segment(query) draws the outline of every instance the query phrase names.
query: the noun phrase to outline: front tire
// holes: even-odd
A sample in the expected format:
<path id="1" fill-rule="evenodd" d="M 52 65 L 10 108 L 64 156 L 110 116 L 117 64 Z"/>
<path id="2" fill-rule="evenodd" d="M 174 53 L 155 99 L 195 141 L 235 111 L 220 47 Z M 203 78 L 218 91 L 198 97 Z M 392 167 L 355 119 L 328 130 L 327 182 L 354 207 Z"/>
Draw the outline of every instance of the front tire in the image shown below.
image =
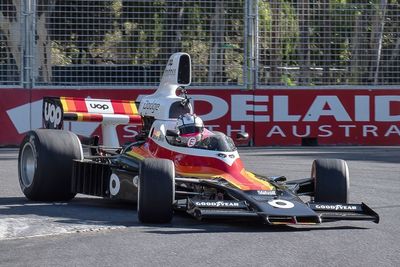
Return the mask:
<path id="1" fill-rule="evenodd" d="M 45 129 L 38 129 L 28 133 L 24 138 L 20 146 L 18 161 L 18 171 L 21 190 L 28 199 L 38 201 L 64 201 L 72 199 L 75 195 L 71 190 L 72 163 L 74 159 L 83 160 L 82 148 L 79 138 L 73 133 L 68 131 Z"/>
<path id="2" fill-rule="evenodd" d="M 344 160 L 338 159 L 319 159 L 314 161 L 312 167 L 311 176 L 314 180 L 314 201 L 317 202 L 344 203 L 348 203 L 349 199 L 349 173 L 347 164 Z"/>
<path id="3" fill-rule="evenodd" d="M 141 223 L 168 223 L 172 220 L 173 212 L 173 204 L 175 192 L 174 191 L 175 185 L 174 181 L 175 173 L 174 163 L 170 160 L 164 159 L 144 159 L 141 163 L 139 171 L 138 199 L 137 206 L 138 218 Z"/>

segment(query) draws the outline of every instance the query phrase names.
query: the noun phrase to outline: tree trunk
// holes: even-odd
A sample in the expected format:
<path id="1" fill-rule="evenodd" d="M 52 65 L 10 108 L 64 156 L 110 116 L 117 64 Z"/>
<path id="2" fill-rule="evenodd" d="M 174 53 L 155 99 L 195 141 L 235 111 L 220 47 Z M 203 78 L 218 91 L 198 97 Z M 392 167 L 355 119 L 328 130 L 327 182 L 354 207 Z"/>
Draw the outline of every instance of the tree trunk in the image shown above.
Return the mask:
<path id="1" fill-rule="evenodd" d="M 281 51 L 280 32 L 280 1 L 276 0 L 273 0 L 270 5 L 271 7 L 271 18 L 272 22 L 271 33 L 271 38 L 270 61 L 270 80 L 269 84 L 274 85 L 281 85 L 281 72 L 279 68 L 280 64 L 282 61 Z"/>
<path id="2" fill-rule="evenodd" d="M 18 0 L 13 0 L 5 4 L 11 5 L 10 6 L 7 11 L 0 12 L 0 29 L 5 37 L 5 43 L 16 65 L 19 75 L 22 75 L 23 67 L 22 63 L 23 50 L 22 45 L 23 40 L 27 45 L 31 42 L 35 42 L 36 51 L 35 56 L 35 62 L 31 63 L 32 66 L 26 66 L 27 68 L 32 67 L 33 76 L 35 80 L 39 80 L 45 82 L 49 82 L 51 79 L 51 44 L 46 26 L 48 12 L 55 1 L 43 1 L 39 3 L 41 7 L 47 9 L 46 11 L 37 12 L 36 29 L 33 29 L 32 25 L 29 21 L 27 16 L 25 16 L 26 22 L 25 27 L 31 30 L 32 35 L 23 35 L 26 31 L 20 27 L 25 24 L 20 21 L 24 19 L 23 13 L 23 4 Z M 25 49 L 25 53 L 28 59 L 31 60 L 34 52 L 29 49 Z M 27 11 L 31 9 L 26 6 Z M 33 16 L 31 13 L 27 15 Z M 29 77 L 25 77 L 27 80 Z"/>
<path id="3" fill-rule="evenodd" d="M 399 56 L 400 52 L 400 37 L 397 37 L 396 43 L 393 50 L 392 51 L 390 59 L 391 62 L 396 61 Z"/>
<path id="4" fill-rule="evenodd" d="M 164 14 L 163 24 L 164 26 L 163 37 L 160 43 L 161 48 L 160 51 L 160 58 L 167 60 L 170 56 L 173 53 L 181 51 L 182 45 L 182 32 L 181 34 L 182 27 L 182 23 L 184 11 L 184 1 L 174 1 L 169 0 L 165 1 L 166 11 Z"/>
<path id="5" fill-rule="evenodd" d="M 217 1 L 215 5 L 215 9 L 214 14 L 211 21 L 211 26 L 212 38 L 210 50 L 209 66 L 208 75 L 208 83 L 219 82 L 223 82 L 224 70 L 223 71 L 224 55 L 224 49 L 222 46 L 225 41 L 225 15 L 224 17 L 225 9 L 222 1 Z"/>
<path id="6" fill-rule="evenodd" d="M 0 31 L 2 31 L 3 35 L 4 42 L 10 54 L 10 58 L 14 60 L 7 60 L 11 63 L 12 61 L 15 65 L 19 75 L 21 75 L 22 70 L 21 59 L 22 49 L 21 45 L 22 41 L 22 37 L 21 33 L 22 31 L 21 27 L 22 11 L 22 6 L 20 1 L 16 0 L 6 1 L 5 5 L 9 5 L 10 6 L 7 11 L 0 12 Z"/>
<path id="7" fill-rule="evenodd" d="M 331 79 L 330 67 L 331 69 L 332 64 L 335 64 L 332 55 L 332 47 L 331 42 L 333 39 L 331 32 L 332 32 L 332 19 L 330 15 L 330 5 L 329 0 L 324 0 L 322 3 L 322 33 L 321 31 L 322 42 L 321 46 L 323 51 L 322 56 L 322 65 L 323 69 L 322 82 L 326 85 L 330 85 L 334 82 Z M 335 67 L 337 66 L 332 66 Z"/>
<path id="8" fill-rule="evenodd" d="M 300 70 L 299 85 L 308 85 L 310 82 L 310 48 L 309 31 L 309 27 L 308 23 L 309 19 L 309 4 L 308 0 L 301 0 L 298 4 L 299 29 L 300 31 L 300 46 L 298 50 L 299 54 L 299 64 Z"/>
<path id="9" fill-rule="evenodd" d="M 373 19 L 373 23 L 371 29 L 370 49 L 371 49 L 370 73 L 370 78 L 374 85 L 378 84 L 379 76 L 379 72 L 381 57 L 383 37 L 385 17 L 386 12 L 387 0 L 381 0 L 380 5 L 376 9 L 376 13 Z"/>
<path id="10" fill-rule="evenodd" d="M 362 27 L 363 25 L 361 16 L 357 13 L 354 18 L 354 29 L 352 33 L 351 46 L 351 54 L 350 67 L 351 83 L 355 85 L 359 83 L 360 73 L 361 75 L 360 53 L 361 49 L 360 45 L 362 41 L 361 33 L 362 31 Z"/>
<path id="11" fill-rule="evenodd" d="M 47 26 L 46 22 L 47 20 L 48 12 L 44 12 L 37 16 L 36 25 L 36 51 L 35 64 L 33 64 L 33 71 L 34 79 L 42 82 L 47 83 L 51 82 L 52 78 L 51 50 L 51 41 L 48 34 Z"/>

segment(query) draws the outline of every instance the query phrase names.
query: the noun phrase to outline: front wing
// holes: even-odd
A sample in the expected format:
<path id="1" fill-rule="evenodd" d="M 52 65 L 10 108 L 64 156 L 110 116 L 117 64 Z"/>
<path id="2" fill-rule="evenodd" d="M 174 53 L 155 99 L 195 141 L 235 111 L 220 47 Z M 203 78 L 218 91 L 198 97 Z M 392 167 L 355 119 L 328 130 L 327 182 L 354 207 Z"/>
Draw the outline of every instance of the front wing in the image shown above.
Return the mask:
<path id="1" fill-rule="evenodd" d="M 379 215 L 364 203 L 360 204 L 326 203 L 319 203 L 311 202 L 305 204 L 306 208 L 301 209 L 297 208 L 290 211 L 286 209 L 282 212 L 282 208 L 273 208 L 274 210 L 268 212 L 252 209 L 251 205 L 245 201 L 218 201 L 214 200 L 200 201 L 196 201 L 188 200 L 186 212 L 198 219 L 215 218 L 245 218 L 260 219 L 269 224 L 315 224 L 343 220 L 361 220 L 379 223 Z M 277 200 L 280 201 L 287 201 L 285 200 Z"/>
<path id="2" fill-rule="evenodd" d="M 364 203 L 360 204 L 336 203 L 323 203 L 311 202 L 305 203 L 297 196 L 288 190 L 272 196 L 264 195 L 258 195 L 257 192 L 245 191 L 230 187 L 225 186 L 211 181 L 193 179 L 192 182 L 195 182 L 224 190 L 230 194 L 234 200 L 204 200 L 193 197 L 178 200 L 176 206 L 177 208 L 185 211 L 197 219 L 214 218 L 247 218 L 260 219 L 268 224 L 315 224 L 343 220 L 361 220 L 379 223 L 379 215 Z M 176 178 L 179 180 L 184 180 L 188 181 L 189 179 Z"/>

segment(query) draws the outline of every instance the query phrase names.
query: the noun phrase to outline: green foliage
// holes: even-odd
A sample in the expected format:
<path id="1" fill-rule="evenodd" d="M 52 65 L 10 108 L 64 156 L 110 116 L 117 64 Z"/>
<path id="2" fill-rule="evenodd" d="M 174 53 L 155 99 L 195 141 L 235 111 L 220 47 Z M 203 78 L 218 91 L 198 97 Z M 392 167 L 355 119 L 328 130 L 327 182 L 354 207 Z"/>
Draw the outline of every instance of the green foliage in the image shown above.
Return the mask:
<path id="1" fill-rule="evenodd" d="M 290 80 L 283 72 L 278 72 L 282 84 L 289 85 L 291 80 L 295 82 L 306 75 L 308 79 L 308 85 L 319 84 L 333 85 L 338 84 L 371 84 L 371 79 L 375 74 L 376 69 L 372 67 L 379 60 L 379 83 L 394 82 L 400 83 L 400 79 L 392 78 L 386 81 L 384 77 L 400 77 L 400 63 L 399 51 L 395 49 L 400 43 L 400 5 L 398 0 L 388 0 L 386 7 L 381 0 L 366 1 L 352 0 L 318 0 L 314 1 L 304 0 L 299 1 L 285 0 L 259 0 L 259 18 L 260 70 L 264 70 L 263 66 L 273 66 L 273 61 L 278 59 L 278 67 L 303 67 L 303 72 L 292 71 Z M 273 28 L 272 6 L 279 7 L 278 28 Z M 260 71 L 262 82 L 268 83 L 271 75 Z M 301 12 L 304 17 L 303 25 L 307 28 L 301 37 Z M 382 43 L 381 51 L 379 52 L 378 42 Z"/>
<path id="2" fill-rule="evenodd" d="M 69 0 L 60 5 L 55 5 L 52 21 L 49 25 L 54 46 L 52 50 L 53 64 L 96 64 L 141 65 L 160 66 L 160 72 L 170 54 L 177 51 L 189 52 L 197 66 L 199 72 L 194 75 L 199 82 L 207 82 L 211 47 L 215 45 L 213 39 L 213 34 L 221 36 L 229 47 L 221 47 L 219 52 L 223 54 L 223 59 L 217 64 L 222 64 L 224 71 L 218 74 L 223 81 L 229 83 L 243 83 L 242 71 L 243 61 L 243 46 L 244 42 L 243 29 L 244 25 L 243 16 L 244 1 L 235 1 L 227 4 L 223 3 L 225 8 L 223 14 L 217 14 L 227 21 L 220 32 L 214 32 L 213 27 L 217 27 L 221 20 L 212 20 L 217 11 L 215 1 L 135 1 L 128 0 L 96 1 L 90 1 L 90 6 L 87 2 Z M 61 9 L 69 11 L 61 14 Z M 68 34 L 57 34 L 62 31 Z M 65 25 L 70 25 L 65 29 Z"/>
<path id="3" fill-rule="evenodd" d="M 47 32 L 43 31 L 37 34 L 48 34 L 51 44 L 52 64 L 61 66 L 77 64 L 90 65 L 131 65 L 159 67 L 159 72 L 154 75 L 160 75 L 170 53 L 181 51 L 188 52 L 193 57 L 194 84 L 210 83 L 210 76 L 219 76 L 213 81 L 222 84 L 243 84 L 243 66 L 248 59 L 245 54 L 244 46 L 247 42 L 245 34 L 245 0 L 235 1 L 212 0 L 196 1 L 175 1 L 169 0 L 147 1 L 117 0 L 93 0 L 89 1 L 73 0 L 40 1 L 38 13 L 48 12 Z M 358 0 L 258 0 L 258 49 L 258 56 L 260 82 L 270 84 L 272 75 L 279 84 L 288 86 L 303 85 L 312 85 L 371 84 L 371 79 L 376 73 L 376 61 L 379 60 L 379 83 L 400 83 L 400 59 L 399 55 L 400 37 L 400 0 L 390 0 L 383 6 L 381 0 L 362 1 Z M 212 69 L 218 69 L 214 73 L 210 73 Z M 382 50 L 378 54 L 379 44 Z M 0 51 L 6 50 L 3 46 Z"/>

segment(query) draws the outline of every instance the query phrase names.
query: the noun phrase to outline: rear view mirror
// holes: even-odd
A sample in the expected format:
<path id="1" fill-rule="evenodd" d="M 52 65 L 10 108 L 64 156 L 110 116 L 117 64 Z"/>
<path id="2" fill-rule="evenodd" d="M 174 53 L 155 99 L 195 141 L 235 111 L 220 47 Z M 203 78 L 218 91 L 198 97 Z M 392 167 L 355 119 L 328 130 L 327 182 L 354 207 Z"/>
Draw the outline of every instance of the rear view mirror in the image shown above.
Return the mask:
<path id="1" fill-rule="evenodd" d="M 182 54 L 179 59 L 179 63 L 178 72 L 177 82 L 178 84 L 187 85 L 191 83 L 191 61 L 189 55 L 186 54 Z"/>
<path id="2" fill-rule="evenodd" d="M 245 141 L 249 139 L 249 134 L 246 132 L 238 132 L 236 136 L 236 139 L 239 141 Z"/>

